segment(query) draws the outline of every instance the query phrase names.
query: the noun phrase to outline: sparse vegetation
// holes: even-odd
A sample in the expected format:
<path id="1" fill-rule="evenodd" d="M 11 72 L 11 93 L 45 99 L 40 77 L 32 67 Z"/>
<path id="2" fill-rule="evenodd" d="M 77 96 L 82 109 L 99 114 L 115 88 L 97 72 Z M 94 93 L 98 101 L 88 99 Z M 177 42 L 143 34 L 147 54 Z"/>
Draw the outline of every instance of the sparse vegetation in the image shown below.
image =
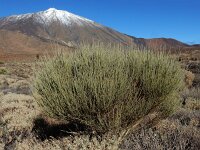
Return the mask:
<path id="1" fill-rule="evenodd" d="M 200 88 L 196 88 L 194 87 L 190 89 L 186 89 L 183 93 L 184 94 L 182 94 L 185 101 L 185 106 L 183 107 L 188 108 L 192 110 L 200 110 Z"/>
<path id="2" fill-rule="evenodd" d="M 0 65 L 5 63 L 1 61 L 0 60 Z"/>
<path id="3" fill-rule="evenodd" d="M 200 88 L 196 88 L 194 87 L 190 89 L 186 89 L 184 92 L 184 96 L 188 98 L 197 99 L 195 100 L 199 99 L 200 101 Z"/>
<path id="4" fill-rule="evenodd" d="M 154 113 L 158 114 L 160 119 L 166 117 L 174 111 L 179 103 L 179 92 L 183 84 L 182 83 L 184 79 L 182 71 L 179 64 L 169 57 L 168 57 L 163 54 L 154 54 L 148 51 L 126 50 L 103 46 L 82 46 L 80 51 L 77 51 L 66 56 L 61 54 L 58 55 L 44 62 L 40 71 L 36 76 L 36 79 L 34 95 L 38 103 L 50 117 L 86 125 L 90 129 L 99 133 L 104 133 L 112 130 L 113 131 L 125 129 L 134 125 L 142 118 L 149 114 Z"/>
<path id="5" fill-rule="evenodd" d="M 186 104 L 182 106 L 182 108 L 176 110 L 176 112 L 165 120 L 162 121 L 150 129 L 145 127 L 129 134 L 129 135 L 124 138 L 119 147 L 118 147 L 119 137 L 115 135 L 110 135 L 96 136 L 86 135 L 81 132 L 74 132 L 77 130 L 69 130 L 73 128 L 67 128 L 63 121 L 57 122 L 50 118 L 47 118 L 45 124 L 37 124 L 37 127 L 35 121 L 39 119 L 37 116 L 41 113 L 39 108 L 31 94 L 32 93 L 25 93 L 30 95 L 24 95 L 21 89 L 16 91 L 12 88 L 18 86 L 18 83 L 28 87 L 27 82 L 33 83 L 30 79 L 32 76 L 31 64 L 11 63 L 7 63 L 7 69 L 9 70 L 9 74 L 0 76 L 0 81 L 6 81 L 7 86 L 4 92 L 0 91 L 0 149 L 36 149 L 40 150 L 47 149 L 58 149 L 56 150 L 69 149 L 75 150 L 79 149 L 112 150 L 117 147 L 118 149 L 135 149 L 140 150 L 147 149 L 178 149 L 182 150 L 189 149 L 200 149 L 199 140 L 200 142 L 200 117 L 200 113 L 196 106 L 190 104 L 200 99 L 194 98 L 198 90 L 191 88 L 188 90 L 189 96 L 187 96 Z M 26 74 L 26 77 L 22 77 L 22 74 Z M 39 137 L 43 135 L 43 140 Z M 34 130 L 41 131 L 39 133 Z"/>
<path id="6" fill-rule="evenodd" d="M 36 54 L 36 58 L 37 60 L 41 57 L 40 56 L 39 54 Z"/>
<path id="7" fill-rule="evenodd" d="M 3 68 L 0 68 L 0 74 L 6 74 L 7 72 L 7 70 Z"/>
<path id="8" fill-rule="evenodd" d="M 169 150 L 169 149 L 190 150 L 196 150 L 200 148 L 199 140 L 200 138 L 200 134 L 199 130 L 195 127 L 191 125 L 183 126 L 179 121 L 175 120 L 173 122 L 169 120 L 164 120 L 160 125 L 161 125 L 161 127 L 157 129 L 156 128 L 150 129 L 142 129 L 137 132 L 133 134 L 130 134 L 121 146 L 121 149 L 124 150 L 136 149 L 137 150 L 161 150 L 165 149 Z"/>
<path id="9" fill-rule="evenodd" d="M 193 81 L 195 77 L 195 76 L 192 72 L 188 71 L 185 71 L 185 83 L 188 88 L 192 87 Z"/>

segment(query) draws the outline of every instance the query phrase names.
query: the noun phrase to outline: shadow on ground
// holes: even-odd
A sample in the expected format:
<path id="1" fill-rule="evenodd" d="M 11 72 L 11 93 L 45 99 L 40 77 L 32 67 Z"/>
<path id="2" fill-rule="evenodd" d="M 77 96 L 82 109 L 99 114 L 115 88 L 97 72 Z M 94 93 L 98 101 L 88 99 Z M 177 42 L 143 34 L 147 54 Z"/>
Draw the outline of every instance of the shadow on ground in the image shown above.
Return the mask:
<path id="1" fill-rule="evenodd" d="M 39 139 L 43 141 L 47 139 L 55 138 L 57 139 L 68 136 L 73 135 L 75 135 L 72 133 L 80 133 L 80 134 L 85 132 L 88 131 L 89 128 L 86 126 L 82 124 L 73 123 L 65 124 L 66 123 L 52 124 L 48 123 L 44 118 L 38 118 L 34 120 L 34 125 L 32 131 L 36 136 Z"/>

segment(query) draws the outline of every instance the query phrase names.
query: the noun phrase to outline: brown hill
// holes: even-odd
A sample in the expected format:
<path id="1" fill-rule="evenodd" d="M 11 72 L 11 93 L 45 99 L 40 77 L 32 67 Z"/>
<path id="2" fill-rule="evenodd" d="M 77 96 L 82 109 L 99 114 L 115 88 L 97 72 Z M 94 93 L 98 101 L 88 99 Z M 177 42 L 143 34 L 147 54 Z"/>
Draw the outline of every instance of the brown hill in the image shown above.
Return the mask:
<path id="1" fill-rule="evenodd" d="M 36 56 L 41 54 L 45 52 L 50 52 L 52 49 L 54 45 L 53 46 L 52 42 L 48 42 L 40 39 L 33 36 L 29 36 L 18 31 L 12 31 L 0 29 L 0 60 L 19 60 L 23 58 L 23 60 L 25 59 L 36 58 Z M 62 48 L 69 49 L 69 48 L 65 46 L 59 45 Z"/>

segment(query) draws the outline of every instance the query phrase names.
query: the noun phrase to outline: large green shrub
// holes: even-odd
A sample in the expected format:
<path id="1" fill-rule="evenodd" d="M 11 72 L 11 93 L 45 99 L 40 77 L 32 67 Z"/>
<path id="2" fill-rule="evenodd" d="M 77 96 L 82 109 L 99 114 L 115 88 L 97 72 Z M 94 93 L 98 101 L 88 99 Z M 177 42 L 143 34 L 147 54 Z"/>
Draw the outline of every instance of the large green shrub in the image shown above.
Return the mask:
<path id="1" fill-rule="evenodd" d="M 34 94 L 38 103 L 49 116 L 55 118 L 83 124 L 88 126 L 98 132 L 106 132 L 112 130 L 117 130 L 125 128 L 132 125 L 138 120 L 151 112 L 156 111 L 160 112 L 161 117 L 168 116 L 175 109 L 179 102 L 178 98 L 179 92 L 182 86 L 183 77 L 183 73 L 178 63 L 169 57 L 162 54 L 153 54 L 152 52 L 127 49 L 123 51 L 120 47 L 102 46 L 82 46 L 80 49 L 67 55 L 61 54 L 55 56 L 42 62 L 40 71 L 36 74 L 35 89 Z"/>

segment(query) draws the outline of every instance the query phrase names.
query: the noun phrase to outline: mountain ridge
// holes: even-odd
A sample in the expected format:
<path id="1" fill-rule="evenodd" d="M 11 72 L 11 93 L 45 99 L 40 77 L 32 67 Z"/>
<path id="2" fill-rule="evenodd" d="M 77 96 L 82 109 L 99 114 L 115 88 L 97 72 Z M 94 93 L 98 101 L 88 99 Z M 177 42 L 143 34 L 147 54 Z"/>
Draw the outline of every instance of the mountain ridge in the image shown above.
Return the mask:
<path id="1" fill-rule="evenodd" d="M 191 46 L 182 42 L 175 40 L 176 39 L 158 38 L 150 39 L 138 38 L 119 32 L 109 27 L 104 26 L 93 21 L 77 15 L 71 13 L 67 11 L 59 10 L 52 8 L 46 9 L 48 10 L 38 12 L 19 15 L 14 15 L 6 17 L 0 18 L 0 32 L 3 34 L 0 34 L 0 53 L 5 53 L 5 51 L 11 53 L 15 53 L 18 51 L 29 53 L 39 53 L 45 49 L 48 49 L 50 44 L 55 43 L 70 48 L 75 47 L 79 43 L 83 42 L 87 42 L 91 43 L 95 41 L 106 43 L 121 44 L 127 46 L 129 46 L 155 48 L 165 47 L 166 49 L 173 48 L 187 47 L 191 47 Z M 4 44 L 4 40 L 12 44 Z M 13 39 L 12 37 L 12 33 L 17 38 Z M 21 40 L 25 38 L 26 43 Z M 11 46 L 15 44 L 15 47 Z M 41 50 L 38 50 L 40 46 Z M 1 46 L 4 45 L 4 47 Z"/>

